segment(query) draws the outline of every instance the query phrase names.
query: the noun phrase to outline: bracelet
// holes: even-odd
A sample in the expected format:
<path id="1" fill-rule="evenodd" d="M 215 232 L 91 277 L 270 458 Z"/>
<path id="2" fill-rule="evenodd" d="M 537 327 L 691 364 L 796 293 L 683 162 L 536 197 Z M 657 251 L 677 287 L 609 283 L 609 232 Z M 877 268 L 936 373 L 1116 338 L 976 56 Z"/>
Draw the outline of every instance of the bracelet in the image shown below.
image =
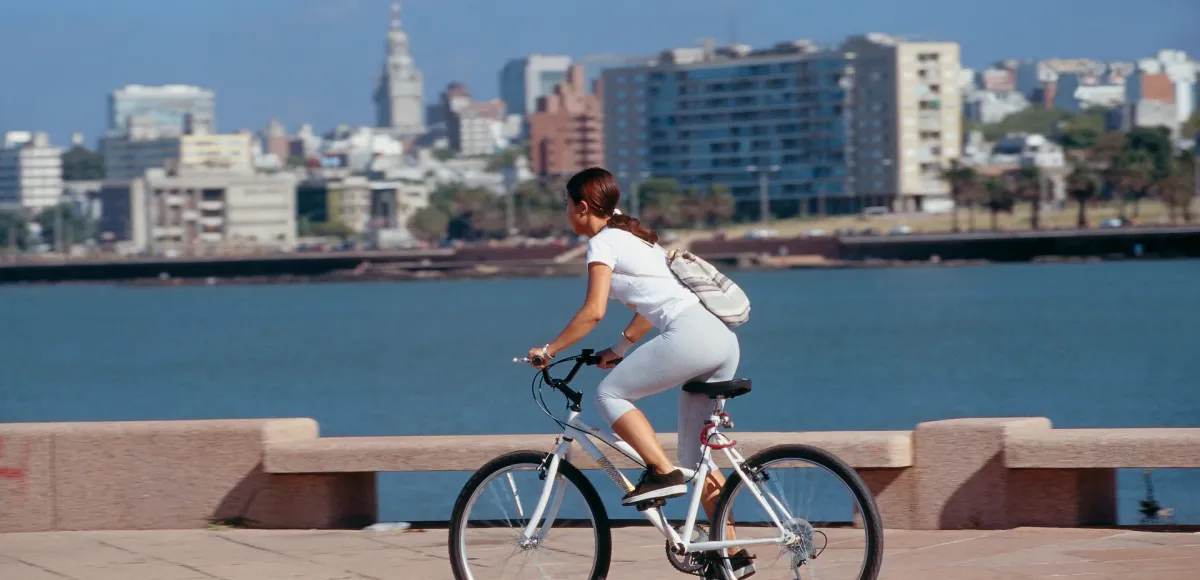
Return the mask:
<path id="1" fill-rule="evenodd" d="M 632 347 L 634 343 L 622 332 L 621 337 L 616 344 L 609 348 L 619 356 L 624 357 L 629 348 Z"/>
<path id="2" fill-rule="evenodd" d="M 549 360 L 554 358 L 554 355 L 550 353 L 548 349 L 549 345 L 549 343 L 547 343 L 547 344 L 543 346 L 542 353 L 544 357 Z"/>

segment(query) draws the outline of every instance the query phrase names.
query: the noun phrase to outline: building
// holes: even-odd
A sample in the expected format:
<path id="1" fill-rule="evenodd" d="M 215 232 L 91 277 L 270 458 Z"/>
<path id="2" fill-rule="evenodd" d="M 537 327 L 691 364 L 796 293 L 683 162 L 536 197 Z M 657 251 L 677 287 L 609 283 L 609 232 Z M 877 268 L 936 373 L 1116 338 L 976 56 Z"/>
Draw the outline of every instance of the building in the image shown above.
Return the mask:
<path id="1" fill-rule="evenodd" d="M 410 53 L 407 34 L 402 30 L 400 0 L 391 0 L 392 16 L 387 41 L 387 50 L 383 69 L 377 80 L 373 98 L 376 109 L 376 126 L 390 129 L 400 137 L 417 137 L 425 132 L 424 117 L 423 75 L 416 66 Z"/>
<path id="2" fill-rule="evenodd" d="M 948 199 L 949 187 L 941 177 L 942 170 L 961 155 L 963 102 L 957 79 L 961 68 L 959 44 L 951 42 L 916 42 L 880 34 L 847 38 L 841 49 L 847 55 L 854 55 L 853 122 L 857 124 L 853 154 L 857 194 L 861 196 L 895 195 L 898 210 L 923 210 L 927 200 L 944 204 Z"/>
<path id="3" fill-rule="evenodd" d="M 1000 92 L 996 91 L 975 91 L 966 95 L 964 105 L 964 115 L 967 119 L 984 124 L 996 123 L 1011 115 L 1022 111 L 1030 107 L 1030 103 L 1022 93 L 1015 91 Z"/>
<path id="4" fill-rule="evenodd" d="M 506 103 L 509 112 L 523 117 L 537 111 L 537 102 L 540 97 L 551 95 L 558 84 L 566 80 L 568 70 L 571 65 L 571 58 L 566 56 L 534 55 L 508 61 L 499 73 L 499 98 Z"/>
<path id="5" fill-rule="evenodd" d="M 551 94 L 538 99 L 537 111 L 528 117 L 530 136 L 530 158 L 532 170 L 539 175 L 559 175 L 573 173 L 588 167 L 605 165 L 605 145 L 604 108 L 599 85 L 591 95 L 586 91 L 586 79 L 584 69 L 581 65 L 572 65 L 565 80 L 557 84 Z"/>
<path id="6" fill-rule="evenodd" d="M 614 172 L 676 178 L 683 187 L 706 187 L 713 182 L 727 185 L 738 201 L 758 203 L 763 180 L 769 197 L 790 212 L 845 212 L 892 202 L 899 195 L 902 203 L 920 209 L 926 197 L 944 197 L 947 191 L 939 178 L 941 165 L 958 156 L 961 145 L 961 99 L 958 45 L 951 43 L 911 42 L 879 34 L 848 38 L 839 48 L 821 49 L 807 41 L 787 42 L 759 50 L 743 45 L 668 50 L 645 64 L 606 70 L 603 74 L 607 163 Z M 762 181 L 761 169 L 770 171 Z"/>
<path id="7" fill-rule="evenodd" d="M 413 240 L 406 226 L 412 215 L 429 204 L 429 189 L 423 182 L 401 178 L 378 180 L 355 175 L 332 178 L 313 176 L 299 183 L 296 192 L 296 218 L 312 224 L 339 223 L 356 233 L 370 233 L 381 246 L 395 245 Z"/>
<path id="8" fill-rule="evenodd" d="M 63 199 L 62 150 L 51 145 L 48 134 L 23 131 L 6 132 L 0 151 L 0 207 L 29 209 L 35 212 L 57 205 Z"/>
<path id="9" fill-rule="evenodd" d="M 187 118 L 206 119 L 210 126 L 215 127 L 215 94 L 211 90 L 189 85 L 162 85 L 158 86 L 128 85 L 110 93 L 108 127 L 110 131 L 125 131 L 131 118 L 138 117 L 164 135 L 183 133 Z"/>
<path id="10" fill-rule="evenodd" d="M 292 248 L 295 242 L 296 228 L 296 178 L 286 173 L 266 175 L 205 168 L 179 168 L 174 170 L 154 169 L 147 171 L 143 177 L 129 181 L 106 181 L 97 196 L 100 202 L 99 234 L 102 241 L 120 243 L 141 251 L 157 251 L 172 250 L 187 253 L 201 253 L 236 248 Z"/>
<path id="11" fill-rule="evenodd" d="M 442 111 L 440 115 L 445 120 L 446 130 L 450 148 L 462 155 L 467 156 L 489 155 L 507 146 L 508 140 L 505 134 L 506 108 L 505 102 L 498 99 L 482 102 L 475 102 L 463 84 L 455 82 L 449 85 L 442 95 L 441 104 Z"/>
<path id="12" fill-rule="evenodd" d="M 235 172 L 253 172 L 252 135 L 244 133 L 222 135 L 209 133 L 207 126 L 197 122 L 188 122 L 183 135 L 173 134 L 163 135 L 157 132 L 157 126 L 152 123 L 144 123 L 142 117 L 134 117 L 129 119 L 129 127 L 126 133 L 107 136 L 101 140 L 101 148 L 105 158 L 105 177 L 110 180 L 132 180 L 143 176 L 146 171 L 170 166 L 184 168 L 208 167 L 219 168 Z"/>

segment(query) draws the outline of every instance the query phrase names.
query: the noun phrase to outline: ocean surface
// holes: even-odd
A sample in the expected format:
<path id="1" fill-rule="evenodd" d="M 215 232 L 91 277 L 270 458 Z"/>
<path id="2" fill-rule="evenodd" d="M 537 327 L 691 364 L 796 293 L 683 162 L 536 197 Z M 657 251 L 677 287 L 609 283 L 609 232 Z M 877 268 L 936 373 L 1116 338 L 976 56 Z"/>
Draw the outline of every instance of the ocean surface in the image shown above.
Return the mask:
<path id="1" fill-rule="evenodd" d="M 58 286 L 0 287 L 0 422 L 313 417 L 325 435 L 550 433 L 556 427 L 531 400 L 532 369 L 510 361 L 554 337 L 584 298 L 584 278 L 317 285 L 180 287 Z M 760 272 L 731 272 L 753 300 L 753 318 L 738 331 L 743 349 L 740 375 L 754 379 L 755 392 L 728 405 L 741 430 L 851 430 L 912 429 L 918 422 L 957 417 L 1046 416 L 1058 427 L 1200 427 L 1200 260 L 1120 263 Z M 468 473 L 381 474 L 381 515 L 384 520 L 445 520 Z M 1200 470 L 1154 470 L 1155 497 L 1182 523 L 1200 524 Z M 1137 502 L 1146 495 L 1141 469 L 1120 472 L 1121 523 L 1136 523 Z M 606 348 L 627 322 L 630 312 L 613 302 L 603 323 L 578 347 Z M 677 398 L 670 392 L 644 399 L 639 405 L 661 431 L 674 431 Z M 617 492 L 605 479 L 595 480 L 613 515 L 637 517 L 636 511 L 616 506 Z M 574 384 L 590 394 L 602 371 L 583 370 Z M 603 423 L 585 398 L 585 418 L 595 426 Z"/>

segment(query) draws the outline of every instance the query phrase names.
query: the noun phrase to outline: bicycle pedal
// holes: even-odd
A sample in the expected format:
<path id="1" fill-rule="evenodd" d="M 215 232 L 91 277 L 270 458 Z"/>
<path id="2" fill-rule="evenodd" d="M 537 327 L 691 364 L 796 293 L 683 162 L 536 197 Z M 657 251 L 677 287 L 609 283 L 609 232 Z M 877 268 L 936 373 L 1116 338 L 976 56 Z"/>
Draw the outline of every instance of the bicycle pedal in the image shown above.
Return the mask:
<path id="1" fill-rule="evenodd" d="M 635 508 L 640 512 L 643 512 L 647 510 L 665 506 L 666 502 L 664 499 L 658 498 L 640 502 L 635 504 Z"/>

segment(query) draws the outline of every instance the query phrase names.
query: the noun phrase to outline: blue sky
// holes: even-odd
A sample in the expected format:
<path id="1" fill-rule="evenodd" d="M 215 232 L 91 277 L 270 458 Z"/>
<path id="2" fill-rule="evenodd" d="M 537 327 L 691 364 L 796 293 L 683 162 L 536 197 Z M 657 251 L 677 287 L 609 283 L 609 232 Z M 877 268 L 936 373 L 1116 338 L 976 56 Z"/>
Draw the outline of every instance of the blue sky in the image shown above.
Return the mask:
<path id="1" fill-rule="evenodd" d="M 106 94 L 123 84 L 189 83 L 213 88 L 216 92 L 218 129 L 258 128 L 277 117 L 293 131 L 304 121 L 323 131 L 339 123 L 368 124 L 373 120 L 370 92 L 381 62 L 388 19 L 388 0 L 0 0 L 0 130 L 49 130 L 56 142 L 66 144 L 71 131 L 83 131 L 91 144 L 105 125 Z M 582 55 L 609 53 L 644 55 L 672 46 L 696 46 L 700 37 L 730 40 L 730 13 L 736 13 L 737 41 L 760 46 L 795 37 L 833 42 L 849 34 L 875 31 L 959 41 L 967 66 L 980 66 L 1002 58 L 1075 57 L 1130 60 L 1151 55 L 1159 48 L 1180 48 L 1200 57 L 1200 0 L 1007 0 L 999 3 L 964 0 L 609 0 L 407 0 L 403 16 L 417 63 L 424 70 L 426 101 L 432 100 L 452 80 L 462 80 L 477 97 L 495 97 L 498 70 L 507 59 L 531 53 Z"/>

